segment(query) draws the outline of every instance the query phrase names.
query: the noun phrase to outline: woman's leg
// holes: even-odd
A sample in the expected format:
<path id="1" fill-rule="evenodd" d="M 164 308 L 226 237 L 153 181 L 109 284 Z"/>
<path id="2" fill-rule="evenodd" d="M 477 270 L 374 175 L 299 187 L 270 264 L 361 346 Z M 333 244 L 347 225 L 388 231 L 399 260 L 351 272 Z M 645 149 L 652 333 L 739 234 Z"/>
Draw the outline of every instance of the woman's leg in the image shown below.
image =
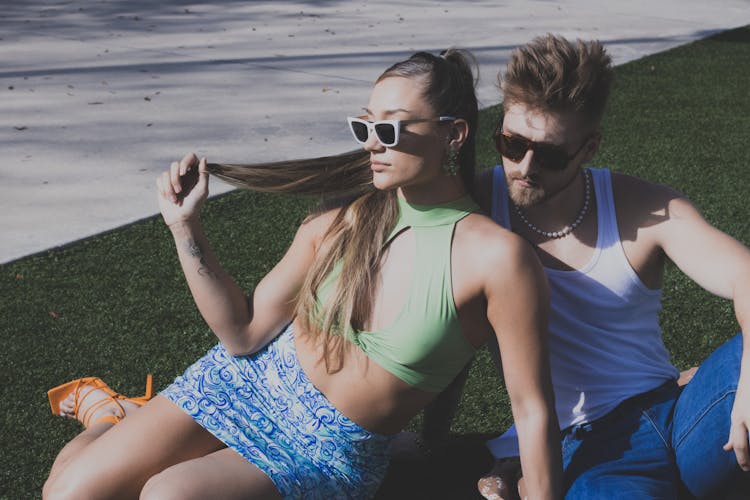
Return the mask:
<path id="1" fill-rule="evenodd" d="M 83 423 L 85 418 L 90 424 L 86 429 L 67 444 L 57 456 L 50 473 L 51 478 L 85 447 L 114 425 L 113 417 L 121 418 L 131 414 L 140 408 L 143 404 L 136 404 L 127 400 L 119 400 L 117 405 L 111 403 L 111 396 L 104 390 L 87 385 L 81 385 L 76 391 L 72 392 L 59 405 L 60 415 L 68 418 L 77 419 Z M 102 404 L 106 401 L 110 404 Z"/>
<path id="2" fill-rule="evenodd" d="M 73 459 L 86 447 L 115 424 L 109 423 L 100 423 L 86 429 L 66 444 L 56 457 L 49 474 L 48 483 L 58 476 L 68 463 Z M 45 492 L 47 488 L 45 484 Z"/>
<path id="3" fill-rule="evenodd" d="M 259 500 L 274 500 L 281 499 L 281 495 L 270 478 L 259 469 L 233 450 L 225 448 L 202 457 L 182 462 L 170 467 L 149 479 L 142 491 L 140 500 L 184 500 L 214 498 L 225 500 L 253 498 Z"/>
<path id="4" fill-rule="evenodd" d="M 175 464 L 203 456 L 221 449 L 224 445 L 179 408 L 162 396 L 157 396 L 143 407 L 131 412 L 125 419 L 113 426 L 109 424 L 96 424 L 69 443 L 57 458 L 43 491 L 45 498 L 137 498 L 146 482 L 154 475 Z"/>

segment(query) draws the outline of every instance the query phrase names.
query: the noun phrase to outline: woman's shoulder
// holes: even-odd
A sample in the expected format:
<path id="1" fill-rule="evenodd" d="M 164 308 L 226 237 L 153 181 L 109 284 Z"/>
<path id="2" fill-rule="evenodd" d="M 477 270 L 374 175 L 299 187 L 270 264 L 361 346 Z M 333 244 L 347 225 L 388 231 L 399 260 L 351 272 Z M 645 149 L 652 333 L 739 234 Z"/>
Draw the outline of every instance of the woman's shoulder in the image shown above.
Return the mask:
<path id="1" fill-rule="evenodd" d="M 489 217 L 482 213 L 477 212 L 469 215 L 459 222 L 456 227 L 454 242 L 455 248 L 461 252 L 460 256 L 486 265 L 501 264 L 507 265 L 519 263 L 533 255 L 533 250 L 529 244 L 519 236 L 498 224 Z"/>
<path id="2" fill-rule="evenodd" d="M 298 228 L 296 237 L 311 241 L 317 249 L 334 223 L 342 208 L 335 208 L 318 212 L 314 212 L 308 215 L 303 221 Z"/>
<path id="3" fill-rule="evenodd" d="M 471 284 L 474 290 L 482 290 L 486 297 L 501 295 L 517 286 L 521 282 L 538 284 L 543 276 L 541 265 L 531 245 L 519 236 L 504 228 L 483 214 L 475 213 L 464 218 L 456 227 L 453 246 L 453 254 L 456 272 L 463 276 L 462 282 Z"/>

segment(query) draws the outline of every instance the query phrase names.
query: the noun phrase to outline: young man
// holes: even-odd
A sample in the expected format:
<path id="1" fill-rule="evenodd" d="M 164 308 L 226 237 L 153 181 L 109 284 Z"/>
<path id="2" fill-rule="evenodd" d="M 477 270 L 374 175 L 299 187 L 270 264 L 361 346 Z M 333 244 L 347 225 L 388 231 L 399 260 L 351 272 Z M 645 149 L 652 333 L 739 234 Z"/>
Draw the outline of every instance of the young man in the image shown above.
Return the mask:
<path id="1" fill-rule="evenodd" d="M 750 328 L 750 250 L 707 223 L 689 200 L 671 188 L 603 169 L 583 168 L 596 154 L 601 141 L 600 125 L 613 75 L 610 58 L 598 42 L 571 42 L 549 34 L 515 50 L 501 79 L 504 114 L 495 137 L 504 164 L 481 173 L 479 199 L 494 220 L 525 238 L 533 246 L 545 269 L 551 288 L 550 341 L 551 365 L 562 442 L 567 498 L 676 498 L 682 485 L 698 497 L 714 495 L 750 465 L 747 434 L 750 427 L 750 355 L 743 351 Z M 669 259 L 707 291 L 732 300 L 742 332 L 713 353 L 684 388 L 677 385 L 678 372 L 672 365 L 658 325 L 665 262 Z M 517 455 L 514 429 L 487 444 L 498 461 L 493 473 L 479 483 L 484 495 L 502 495 L 504 459 Z"/>

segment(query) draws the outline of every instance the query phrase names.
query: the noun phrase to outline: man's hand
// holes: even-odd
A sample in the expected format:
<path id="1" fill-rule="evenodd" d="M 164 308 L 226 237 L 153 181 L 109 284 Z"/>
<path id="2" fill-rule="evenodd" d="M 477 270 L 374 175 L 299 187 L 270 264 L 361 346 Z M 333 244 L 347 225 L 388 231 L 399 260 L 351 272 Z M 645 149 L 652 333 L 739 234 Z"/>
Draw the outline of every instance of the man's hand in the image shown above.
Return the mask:
<path id="1" fill-rule="evenodd" d="M 734 404 L 731 414 L 731 424 L 728 441 L 722 448 L 726 451 L 734 450 L 737 462 L 743 471 L 750 471 L 750 453 L 748 449 L 748 431 L 750 427 L 750 402 L 748 399 L 748 393 L 741 383 L 736 392 Z"/>

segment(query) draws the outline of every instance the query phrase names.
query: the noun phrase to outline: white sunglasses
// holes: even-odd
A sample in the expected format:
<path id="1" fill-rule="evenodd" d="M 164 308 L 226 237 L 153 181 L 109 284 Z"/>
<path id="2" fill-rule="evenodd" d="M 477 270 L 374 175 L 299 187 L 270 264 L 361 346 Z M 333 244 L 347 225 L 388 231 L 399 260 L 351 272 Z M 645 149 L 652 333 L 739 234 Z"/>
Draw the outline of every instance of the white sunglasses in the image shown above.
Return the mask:
<path id="1" fill-rule="evenodd" d="M 377 139 L 381 145 L 388 147 L 392 147 L 398 144 L 402 126 L 413 123 L 426 122 L 443 122 L 452 121 L 457 118 L 449 116 L 441 116 L 435 119 L 384 120 L 376 121 L 370 121 L 365 119 L 365 117 L 347 117 L 348 124 L 356 141 L 361 144 L 365 144 L 369 138 L 371 132 L 374 131 Z"/>

